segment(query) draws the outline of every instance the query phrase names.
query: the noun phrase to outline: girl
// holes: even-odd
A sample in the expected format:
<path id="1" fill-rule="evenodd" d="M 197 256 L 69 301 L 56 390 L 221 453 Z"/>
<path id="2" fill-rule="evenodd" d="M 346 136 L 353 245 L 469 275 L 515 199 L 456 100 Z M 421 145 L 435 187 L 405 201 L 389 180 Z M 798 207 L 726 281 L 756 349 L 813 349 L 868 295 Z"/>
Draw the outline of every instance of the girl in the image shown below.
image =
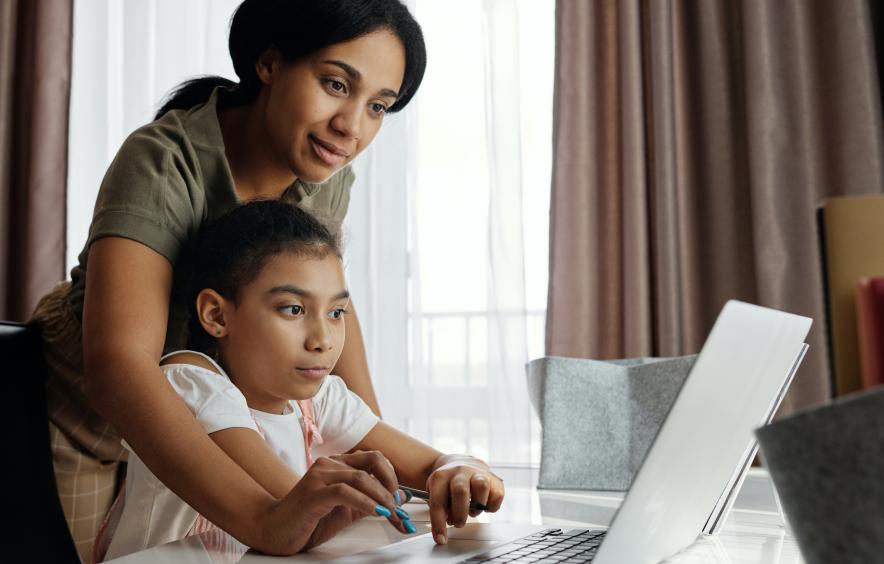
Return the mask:
<path id="1" fill-rule="evenodd" d="M 495 512 L 503 499 L 503 486 L 483 462 L 466 456 L 446 456 L 384 424 L 337 376 L 329 375 L 343 349 L 349 301 L 337 239 L 310 214 L 283 202 L 270 200 L 249 203 L 234 209 L 203 230 L 195 257 L 193 291 L 195 311 L 190 324 L 189 351 L 175 352 L 163 358 L 163 373 L 214 442 L 267 491 L 297 512 L 299 501 L 288 494 L 311 469 L 334 462 L 324 458 L 349 451 L 370 459 L 369 472 L 355 472 L 332 488 L 348 498 L 346 504 L 328 504 L 310 517 L 324 525 L 288 544 L 291 552 L 315 546 L 360 515 L 385 515 L 402 533 L 414 533 L 416 529 L 399 505 L 398 483 L 429 490 L 433 529 L 442 543 L 446 521 L 461 527 L 467 519 L 471 498 Z M 98 557 L 109 539 L 108 559 L 209 530 L 214 526 L 163 485 L 133 451 L 129 459 L 124 499 L 117 502 L 106 529 L 96 542 Z M 361 488 L 352 488 L 352 481 L 361 482 Z"/>
<path id="2" fill-rule="evenodd" d="M 272 553 L 290 550 L 282 541 L 295 526 L 308 526 L 277 511 L 277 500 L 211 440 L 165 378 L 158 363 L 162 354 L 184 348 L 189 308 L 186 297 L 192 239 L 204 222 L 251 198 L 279 198 L 341 221 L 346 213 L 353 176 L 348 164 L 372 142 L 386 114 L 405 108 L 421 83 L 426 59 L 421 29 L 399 0 L 245 0 L 232 18 L 229 44 L 238 83 L 210 76 L 183 84 L 163 108 L 155 121 L 134 132 L 123 144 L 103 179 L 87 241 L 70 278 L 40 302 L 33 319 L 42 328 L 48 373 L 47 398 L 57 484 L 72 535 L 84 560 L 91 554 L 91 543 L 115 495 L 116 477 L 128 452 L 121 444 L 122 437 L 151 471 L 196 510 L 250 545 Z M 357 319 L 351 303 L 344 348 L 334 370 L 377 413 Z M 307 486 L 320 483 L 301 480 L 304 506 L 319 511 L 324 506 Z M 340 465 L 363 465 L 367 459 L 352 456 Z"/>

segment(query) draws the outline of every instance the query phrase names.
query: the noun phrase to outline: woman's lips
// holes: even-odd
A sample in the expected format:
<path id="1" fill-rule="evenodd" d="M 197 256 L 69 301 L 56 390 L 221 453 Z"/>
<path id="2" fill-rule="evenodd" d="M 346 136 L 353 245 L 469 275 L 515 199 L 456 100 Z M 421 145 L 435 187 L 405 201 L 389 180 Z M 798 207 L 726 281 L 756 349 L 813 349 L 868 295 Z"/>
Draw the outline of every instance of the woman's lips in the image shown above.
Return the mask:
<path id="1" fill-rule="evenodd" d="M 323 142 L 311 135 L 308 136 L 314 152 L 320 160 L 330 167 L 338 167 L 344 164 L 349 154 L 334 145 Z"/>
<path id="2" fill-rule="evenodd" d="M 296 371 L 307 378 L 316 380 L 324 378 L 330 372 L 330 368 L 318 367 L 303 368 L 297 367 Z"/>

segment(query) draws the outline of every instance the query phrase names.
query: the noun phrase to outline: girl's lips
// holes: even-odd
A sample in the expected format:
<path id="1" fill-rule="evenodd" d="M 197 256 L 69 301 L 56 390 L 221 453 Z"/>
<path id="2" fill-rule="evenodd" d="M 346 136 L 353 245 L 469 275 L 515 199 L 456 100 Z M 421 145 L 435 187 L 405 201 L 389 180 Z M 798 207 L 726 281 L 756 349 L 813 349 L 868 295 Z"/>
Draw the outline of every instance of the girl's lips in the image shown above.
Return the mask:
<path id="1" fill-rule="evenodd" d="M 346 153 L 335 147 L 327 145 L 310 135 L 308 137 L 314 152 L 320 160 L 330 167 L 338 167 L 344 164 L 348 156 Z"/>
<path id="2" fill-rule="evenodd" d="M 321 379 L 328 375 L 330 368 L 315 367 L 310 368 L 296 368 L 296 371 L 300 374 L 310 379 Z"/>

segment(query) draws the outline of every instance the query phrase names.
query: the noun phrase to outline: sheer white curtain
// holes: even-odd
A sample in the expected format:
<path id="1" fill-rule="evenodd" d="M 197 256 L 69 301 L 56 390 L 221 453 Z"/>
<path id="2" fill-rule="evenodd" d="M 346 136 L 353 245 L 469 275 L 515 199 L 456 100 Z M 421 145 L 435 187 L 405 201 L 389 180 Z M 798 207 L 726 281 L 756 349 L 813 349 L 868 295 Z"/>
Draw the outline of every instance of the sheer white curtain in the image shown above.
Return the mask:
<path id="1" fill-rule="evenodd" d="M 417 0 L 408 3 L 424 30 L 429 60 L 426 77 L 415 102 L 401 114 L 388 117 L 380 136 L 356 166 L 357 179 L 348 220 L 348 274 L 355 304 L 365 329 L 370 362 L 385 418 L 442 450 L 473 453 L 499 465 L 528 464 L 539 460 L 538 429 L 526 396 L 524 365 L 528 359 L 541 355 L 546 292 L 548 203 L 550 177 L 553 67 L 553 3 L 524 0 L 449 1 Z"/>
<path id="2" fill-rule="evenodd" d="M 412 0 L 407 3 L 425 30 L 429 61 L 426 77 L 417 97 L 404 112 L 388 117 L 376 141 L 355 163 L 357 177 L 346 226 L 348 279 L 365 336 L 372 374 L 386 420 L 445 451 L 469 452 L 499 464 L 526 464 L 540 459 L 536 424 L 525 393 L 524 362 L 542 354 L 547 265 L 547 230 L 551 156 L 554 2 L 530 0 Z M 73 79 L 69 161 L 68 262 L 72 264 L 84 243 L 100 178 L 127 134 L 151 119 L 163 94 L 183 80 L 202 73 L 234 77 L 226 46 L 228 22 L 239 0 L 140 0 L 87 0 L 75 3 Z"/>
<path id="3" fill-rule="evenodd" d="M 168 91 L 184 80 L 203 74 L 215 74 L 235 79 L 227 48 L 228 22 L 239 0 L 83 0 L 74 3 L 74 18 L 69 145 L 67 233 L 67 267 L 69 272 L 86 239 L 96 195 L 105 171 L 122 142 L 134 129 L 152 120 L 161 100 Z"/>

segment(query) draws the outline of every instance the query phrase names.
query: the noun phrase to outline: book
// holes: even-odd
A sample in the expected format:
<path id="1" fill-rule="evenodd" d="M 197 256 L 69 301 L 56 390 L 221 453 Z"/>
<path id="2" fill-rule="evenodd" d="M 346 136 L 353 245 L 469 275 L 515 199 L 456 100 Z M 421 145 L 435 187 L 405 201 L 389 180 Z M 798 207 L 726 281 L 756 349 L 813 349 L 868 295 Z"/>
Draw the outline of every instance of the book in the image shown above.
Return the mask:
<path id="1" fill-rule="evenodd" d="M 856 310 L 861 382 L 863 389 L 867 389 L 880 384 L 884 383 L 884 277 L 863 277 L 857 282 L 856 291 Z"/>
<path id="2" fill-rule="evenodd" d="M 856 288 L 857 280 L 863 277 L 884 277 L 884 195 L 870 195 L 832 198 L 824 199 L 818 212 L 819 239 L 826 311 L 826 324 L 833 395 L 838 396 L 862 389 L 857 328 Z"/>

